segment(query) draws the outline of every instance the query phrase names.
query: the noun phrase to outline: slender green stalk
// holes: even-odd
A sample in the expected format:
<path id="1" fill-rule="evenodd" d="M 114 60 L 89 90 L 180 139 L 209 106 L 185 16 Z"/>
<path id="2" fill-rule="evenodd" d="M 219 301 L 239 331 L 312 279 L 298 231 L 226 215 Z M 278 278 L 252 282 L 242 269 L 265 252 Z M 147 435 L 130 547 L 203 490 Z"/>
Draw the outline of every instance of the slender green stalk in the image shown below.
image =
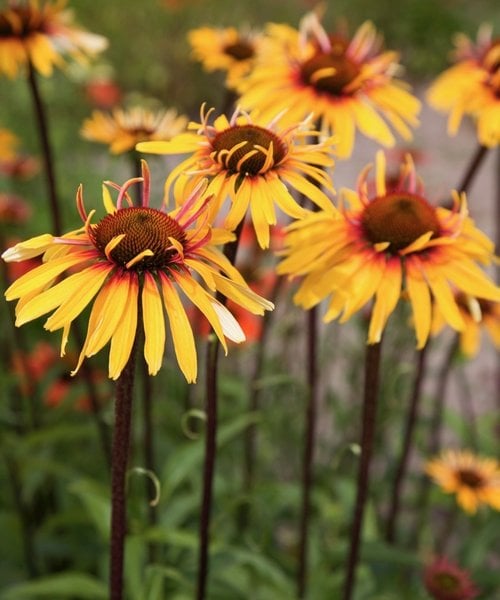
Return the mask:
<path id="1" fill-rule="evenodd" d="M 211 336 L 207 344 L 206 365 L 206 412 L 205 447 L 202 494 L 199 528 L 199 546 L 197 588 L 196 596 L 197 600 L 202 600 L 206 599 L 206 593 L 209 569 L 209 535 L 212 507 L 213 483 L 215 467 L 217 439 L 218 379 L 218 364 L 219 342 L 215 336 Z M 244 220 L 242 220 L 235 231 L 235 240 L 226 244 L 224 248 L 224 254 L 230 262 L 234 265 Z M 226 298 L 217 293 L 217 298 L 222 304 L 226 302 Z"/>
<path id="2" fill-rule="evenodd" d="M 317 359 L 318 333 L 318 320 L 317 307 L 313 308 L 306 312 L 307 322 L 307 373 L 308 395 L 307 399 L 302 471 L 302 502 L 300 524 L 299 553 L 299 561 L 297 577 L 297 593 L 299 598 L 305 598 L 307 590 L 308 576 L 308 552 L 311 505 L 311 497 L 313 478 L 313 465 L 318 399 L 319 392 L 318 387 Z"/>
<path id="3" fill-rule="evenodd" d="M 126 530 L 126 475 L 129 455 L 133 392 L 137 344 L 136 340 L 127 363 L 116 384 L 115 415 L 115 422 L 112 451 L 111 488 L 111 540 L 110 551 L 109 594 L 110 600 L 120 600 L 124 599 L 123 582 L 123 576 Z"/>
<path id="4" fill-rule="evenodd" d="M 354 594 L 356 574 L 356 570 L 359 560 L 361 538 L 366 502 L 368 495 L 370 479 L 370 468 L 374 445 L 378 395 L 379 387 L 379 377 L 381 350 L 381 341 L 380 343 L 367 345 L 365 365 L 364 396 L 362 414 L 361 449 L 361 453 L 357 477 L 357 491 L 354 510 L 354 514 L 349 537 L 350 543 L 342 599 L 351 600 Z"/>
<path id="5" fill-rule="evenodd" d="M 418 412 L 422 386 L 424 378 L 426 364 L 427 350 L 430 344 L 426 344 L 417 354 L 417 369 L 413 385 L 413 390 L 408 409 L 407 417 L 402 436 L 402 447 L 398 462 L 396 466 L 394 479 L 392 489 L 390 506 L 386 532 L 386 540 L 389 544 L 395 542 L 402 490 L 412 446 L 415 428 L 418 420 Z"/>

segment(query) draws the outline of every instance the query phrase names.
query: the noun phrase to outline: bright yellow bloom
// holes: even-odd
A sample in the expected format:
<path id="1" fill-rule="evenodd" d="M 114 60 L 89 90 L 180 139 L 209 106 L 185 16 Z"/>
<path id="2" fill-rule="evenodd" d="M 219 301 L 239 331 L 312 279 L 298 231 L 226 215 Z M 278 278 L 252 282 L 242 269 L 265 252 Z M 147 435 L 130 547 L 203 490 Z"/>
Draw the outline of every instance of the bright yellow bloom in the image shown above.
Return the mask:
<path id="1" fill-rule="evenodd" d="M 133 107 L 128 109 L 116 108 L 110 113 L 97 110 L 93 111 L 92 116 L 84 121 L 80 134 L 87 140 L 109 145 L 110 153 L 119 154 L 133 149 L 138 142 L 157 140 L 167 140 L 184 130 L 188 122 L 187 117 L 178 114 L 175 109 L 153 111 L 140 107 Z"/>
<path id="2" fill-rule="evenodd" d="M 197 359 L 193 333 L 181 300 L 181 291 L 205 316 L 227 352 L 225 337 L 237 342 L 244 341 L 244 334 L 234 317 L 212 294 L 218 292 L 257 315 L 274 306 L 250 290 L 239 273 L 214 245 L 231 239 L 228 233 L 210 229 L 205 215 L 211 198 L 202 199 L 206 184 L 202 182 L 180 207 L 169 213 L 149 207 L 150 181 L 147 165 L 143 161 L 143 177 L 129 180 L 121 187 L 108 181 L 103 188 L 103 200 L 107 215 L 96 224 L 91 223 L 95 210 L 87 214 L 84 207 L 81 186 L 77 194 L 77 206 L 85 226 L 60 237 L 44 234 L 10 248 L 1 256 L 7 261 L 21 261 L 43 254 L 43 263 L 19 278 L 6 291 L 7 300 L 19 299 L 16 309 L 16 326 L 21 325 L 54 310 L 44 325 L 48 331 L 63 329 L 61 352 L 63 356 L 72 321 L 93 301 L 86 337 L 74 374 L 85 358 L 94 355 L 110 342 L 109 377 L 117 379 L 127 362 L 136 336 L 138 314 L 142 314 L 142 324 L 145 336 L 144 357 L 151 375 L 156 374 L 162 365 L 165 343 L 165 311 L 177 360 L 188 382 L 196 381 Z M 142 207 L 133 206 L 127 191 L 132 184 L 143 181 Z M 119 190 L 115 206 L 106 184 Z M 140 301 L 143 313 L 138 311 Z"/>
<path id="3" fill-rule="evenodd" d="M 429 104 L 439 110 L 449 113 L 448 130 L 449 135 L 455 135 L 465 114 L 475 119 L 479 143 L 492 148 L 500 143 L 500 40 L 491 38 L 491 29 L 484 27 L 479 30 L 476 46 L 464 34 L 456 36 L 456 64 L 442 73 L 431 86 L 427 95 Z"/>
<path id="4" fill-rule="evenodd" d="M 254 32 L 237 29 L 233 27 L 225 28 L 202 27 L 188 31 L 188 39 L 193 51 L 193 57 L 202 63 L 205 70 L 209 72 L 221 70 L 226 72 L 226 84 L 229 88 L 233 88 L 236 82 L 250 71 L 254 62 L 262 36 Z"/>
<path id="5" fill-rule="evenodd" d="M 298 218 L 304 215 L 304 209 L 299 206 L 288 190 L 287 185 L 303 194 L 319 206 L 328 207 L 331 202 L 319 186 L 333 194 L 335 190 L 325 169 L 332 166 L 333 140 L 328 139 L 320 143 L 306 143 L 307 138 L 320 135 L 317 131 L 312 130 L 306 120 L 279 132 L 275 123 L 252 119 L 245 113 L 235 112 L 230 121 L 224 115 L 218 116 L 210 126 L 209 121 L 213 109 L 205 112 L 204 104 L 201 109 L 201 123 L 191 123 L 189 127 L 194 133 L 186 132 L 166 142 L 148 142 L 137 145 L 138 151 L 162 154 L 191 154 L 173 170 L 166 181 L 166 192 L 167 198 L 171 186 L 183 188 L 205 177 L 210 177 L 207 193 L 215 195 L 212 216 L 216 216 L 227 196 L 232 201 L 224 226 L 232 231 L 244 218 L 249 206 L 257 238 L 262 249 L 269 246 L 269 227 L 277 223 L 274 203 L 289 216 Z"/>
<path id="6" fill-rule="evenodd" d="M 429 461 L 425 467 L 426 473 L 447 493 L 455 493 L 457 502 L 463 510 L 471 514 L 476 513 L 478 507 L 482 504 L 489 505 L 496 510 L 500 510 L 500 465 L 497 460 L 490 458 L 481 458 L 468 451 L 455 451 L 449 450 L 442 453 L 440 457 Z"/>
<path id="7" fill-rule="evenodd" d="M 467 215 L 465 194 L 452 193 L 456 204 L 453 210 L 432 206 L 425 197 L 410 157 L 402 164 L 399 181 L 388 190 L 386 186 L 384 153 L 380 151 L 377 156 L 375 189 L 370 194 L 367 180 L 368 166 L 360 175 L 357 191 L 342 190 L 340 198 L 350 206 L 340 214 L 334 209 L 320 211 L 290 225 L 285 240 L 284 260 L 278 267 L 278 273 L 305 277 L 294 298 L 296 303 L 307 309 L 331 295 L 325 317 L 326 322 L 341 316 L 340 322 L 346 321 L 373 298 L 374 302 L 368 334 L 368 343 L 378 343 L 388 318 L 397 305 L 403 291 L 412 305 L 418 348 L 425 346 L 430 330 L 433 299 L 450 327 L 461 332 L 465 327 L 465 323 L 453 295 L 452 286 L 475 297 L 495 301 L 500 301 L 500 291 L 475 262 L 489 263 L 493 252 L 493 243 L 477 229 Z"/>
<path id="8" fill-rule="evenodd" d="M 455 298 L 456 302 L 465 325 L 464 329 L 460 333 L 460 350 L 467 357 L 472 358 L 478 353 L 480 345 L 480 338 L 483 327 L 489 335 L 495 347 L 500 350 L 500 303 L 476 298 L 459 293 Z M 440 310 L 436 307 L 434 311 L 431 331 L 433 335 L 437 335 L 443 328 L 447 324 Z"/>
<path id="9" fill-rule="evenodd" d="M 54 2 L 47 0 L 28 0 L 24 2 L 10 2 L 6 8 L 0 12 L 0 73 L 14 78 L 18 73 L 20 68 L 29 63 L 44 76 L 51 76 L 54 65 L 60 67 L 65 63 L 62 56 L 67 54 L 80 61 L 85 61 L 88 55 L 92 56 L 107 48 L 107 40 L 101 36 L 87 32 L 74 24 L 72 12 L 65 9 L 66 0 L 58 0 Z"/>
<path id="10" fill-rule="evenodd" d="M 356 130 L 386 146 L 394 146 L 395 140 L 388 123 L 407 141 L 412 137 L 411 128 L 417 126 L 420 103 L 394 75 L 397 68 L 398 53 L 392 52 L 379 52 L 381 41 L 372 23 L 365 22 L 350 39 L 338 34 L 327 35 L 315 13 L 310 13 L 301 21 L 300 32 L 286 25 L 270 24 L 266 44 L 258 56 L 256 66 L 238 88 L 241 95 L 240 104 L 245 109 L 258 110 L 264 119 L 286 109 L 281 121 L 287 124 L 299 121 L 311 113 L 321 122 L 323 129 L 334 133 L 338 140 L 337 151 L 339 157 L 349 157 L 352 153 Z"/>

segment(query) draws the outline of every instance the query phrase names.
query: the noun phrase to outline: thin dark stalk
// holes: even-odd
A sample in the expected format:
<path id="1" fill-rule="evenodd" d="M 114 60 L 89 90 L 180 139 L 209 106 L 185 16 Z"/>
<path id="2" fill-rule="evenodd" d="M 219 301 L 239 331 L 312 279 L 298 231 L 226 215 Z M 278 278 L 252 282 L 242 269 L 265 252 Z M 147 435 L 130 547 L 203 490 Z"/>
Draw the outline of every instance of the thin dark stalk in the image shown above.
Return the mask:
<path id="1" fill-rule="evenodd" d="M 381 350 L 381 341 L 380 343 L 367 345 L 365 364 L 364 396 L 362 414 L 361 453 L 357 477 L 357 491 L 353 519 L 350 532 L 350 542 L 345 581 L 342 596 L 342 600 L 350 600 L 353 596 L 355 585 L 356 570 L 359 560 L 361 536 L 366 502 L 368 496 L 370 472 L 370 466 L 373 453 L 379 384 L 379 377 Z"/>
<path id="2" fill-rule="evenodd" d="M 244 439 L 243 493 L 246 500 L 239 511 L 238 520 L 238 529 L 241 534 L 247 529 L 250 519 L 250 503 L 249 499 L 253 490 L 255 477 L 255 468 L 257 449 L 257 434 L 258 428 L 256 423 L 251 423 L 245 431 Z M 275 315 L 274 311 L 266 311 L 262 318 L 262 328 L 260 338 L 256 346 L 256 352 L 254 366 L 251 378 L 251 383 L 249 403 L 249 411 L 253 413 L 257 412 L 260 407 L 260 398 L 262 387 L 258 384 L 264 369 L 268 337 L 271 331 L 271 325 L 274 314 Z M 277 277 L 269 298 L 271 302 L 275 303 L 285 279 L 282 277 Z"/>
<path id="3" fill-rule="evenodd" d="M 218 374 L 217 364 L 219 345 L 217 339 L 211 339 L 208 343 L 207 353 L 206 398 L 205 457 L 203 475 L 203 481 L 202 504 L 200 517 L 199 538 L 200 543 L 198 569 L 197 590 L 197 600 L 205 600 L 208 574 L 208 564 L 209 532 L 211 516 L 213 483 L 215 467 L 217 424 Z"/>
<path id="4" fill-rule="evenodd" d="M 464 438 L 469 440 L 469 447 L 474 451 L 478 451 L 479 447 L 479 434 L 478 425 L 473 403 L 473 395 L 470 384 L 467 378 L 463 365 L 457 370 L 460 378 L 459 389 L 459 399 L 463 416 L 464 432 Z"/>
<path id="5" fill-rule="evenodd" d="M 307 361 L 307 377 L 308 391 L 306 412 L 305 441 L 303 453 L 302 476 L 302 502 L 300 522 L 299 557 L 297 584 L 298 598 L 304 598 L 307 590 L 309 529 L 311 508 L 311 497 L 313 477 L 313 465 L 318 398 L 317 358 L 318 324 L 317 307 L 313 308 L 306 312 L 307 324 L 307 347 L 306 351 Z"/>
<path id="6" fill-rule="evenodd" d="M 461 192 L 466 192 L 472 183 L 478 169 L 486 155 L 488 150 L 486 146 L 479 144 L 459 185 L 457 190 Z"/>
<path id="7" fill-rule="evenodd" d="M 56 186 L 54 163 L 50 141 L 46 113 L 39 89 L 36 72 L 31 62 L 28 60 L 28 80 L 32 98 L 39 134 L 40 142 L 42 149 L 42 158 L 43 162 L 48 195 L 53 225 L 53 229 L 56 234 L 62 234 L 62 219 Z"/>
<path id="8" fill-rule="evenodd" d="M 402 436 L 402 447 L 398 462 L 396 466 L 394 479 L 392 489 L 390 506 L 386 532 L 386 541 L 389 543 L 394 543 L 396 534 L 403 484 L 407 469 L 413 441 L 414 433 L 418 418 L 419 403 L 421 396 L 421 391 L 424 378 L 426 364 L 427 350 L 430 344 L 426 344 L 418 353 L 417 362 L 417 368 L 413 385 L 413 389 L 403 433 Z"/>
<path id="9" fill-rule="evenodd" d="M 111 480 L 111 537 L 109 587 L 110 591 L 110 600 L 122 600 L 124 596 L 123 589 L 123 574 L 126 528 L 126 476 L 130 444 L 130 437 L 132 410 L 133 389 L 135 372 L 135 360 L 137 344 L 135 342 L 129 359 L 116 384 L 115 415 L 115 425 L 113 438 Z"/>
<path id="10" fill-rule="evenodd" d="M 197 588 L 196 596 L 197 600 L 205 600 L 209 567 L 209 535 L 212 507 L 213 485 L 215 466 L 217 439 L 217 411 L 218 389 L 218 363 L 219 343 L 216 337 L 212 336 L 207 345 L 206 364 L 206 401 L 205 450 L 203 472 L 202 502 L 199 526 L 199 546 Z M 226 244 L 224 248 L 224 255 L 234 265 L 244 220 L 242 220 L 235 231 L 235 240 Z M 217 293 L 217 299 L 225 304 L 226 298 Z"/>
<path id="11" fill-rule="evenodd" d="M 433 401 L 433 409 L 428 427 L 429 433 L 427 448 L 424 456 L 431 458 L 437 455 L 441 448 L 441 442 L 444 416 L 445 400 L 449 377 L 453 367 L 454 360 L 459 344 L 459 335 L 455 334 L 449 346 L 438 374 L 438 379 Z M 416 496 L 416 505 L 419 512 L 415 529 L 412 536 L 411 543 L 412 547 L 416 547 L 420 533 L 424 524 L 428 507 L 431 482 L 427 475 L 423 475 L 420 481 L 418 490 Z"/>

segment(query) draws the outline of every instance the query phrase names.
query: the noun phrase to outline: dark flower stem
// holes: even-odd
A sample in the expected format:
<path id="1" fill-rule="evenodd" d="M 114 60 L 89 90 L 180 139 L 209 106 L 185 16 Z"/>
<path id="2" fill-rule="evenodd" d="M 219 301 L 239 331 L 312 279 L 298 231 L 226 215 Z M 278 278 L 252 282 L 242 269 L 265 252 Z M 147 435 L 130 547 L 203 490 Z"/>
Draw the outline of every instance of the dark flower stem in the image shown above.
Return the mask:
<path id="1" fill-rule="evenodd" d="M 444 403 L 449 377 L 453 367 L 453 362 L 459 346 L 459 334 L 456 334 L 450 344 L 438 374 L 438 380 L 434 396 L 433 409 L 428 427 L 429 433 L 428 443 L 425 456 L 431 458 L 437 455 L 441 448 L 441 439 L 443 426 L 444 410 Z M 416 547 L 420 533 L 422 530 L 426 517 L 431 483 L 428 475 L 423 475 L 420 480 L 419 487 L 416 496 L 416 506 L 419 512 L 414 532 L 411 541 L 412 547 Z"/>
<path id="2" fill-rule="evenodd" d="M 28 78 L 39 135 L 42 153 L 47 190 L 51 213 L 54 233 L 58 235 L 62 233 L 62 219 L 56 186 L 56 182 L 53 158 L 49 135 L 46 112 L 40 93 L 35 69 L 30 61 L 28 61 Z"/>
<path id="3" fill-rule="evenodd" d="M 216 337 L 212 336 L 207 345 L 206 364 L 206 417 L 205 440 L 205 450 L 203 472 L 202 501 L 199 526 L 199 546 L 197 588 L 196 596 L 197 600 L 205 600 L 206 592 L 209 568 L 209 535 L 212 506 L 213 484 L 215 466 L 217 439 L 218 385 L 218 363 L 219 343 Z M 224 248 L 224 254 L 233 265 L 234 265 L 244 220 L 242 220 L 235 231 L 235 240 L 226 244 Z M 226 298 L 217 293 L 217 299 L 225 304 Z"/>
<path id="4" fill-rule="evenodd" d="M 308 357 L 307 364 L 307 380 L 308 388 L 305 428 L 302 471 L 302 501 L 300 523 L 299 554 L 299 559 L 297 583 L 297 593 L 299 598 L 304 598 L 307 592 L 309 528 L 311 508 L 311 497 L 313 478 L 313 464 L 318 398 L 317 359 L 318 321 L 317 307 L 313 308 L 306 312 L 307 324 L 306 356 Z"/>
<path id="5" fill-rule="evenodd" d="M 466 192 L 470 186 L 478 170 L 478 169 L 486 155 L 488 150 L 486 146 L 479 144 L 474 155 L 473 156 L 465 173 L 462 180 L 458 186 L 457 190 L 462 192 Z"/>
<path id="6" fill-rule="evenodd" d="M 395 542 L 402 490 L 412 446 L 415 428 L 418 420 L 418 412 L 421 395 L 422 384 L 424 379 L 426 364 L 427 350 L 430 344 L 426 344 L 418 353 L 417 362 L 417 369 L 414 380 L 412 394 L 409 405 L 407 417 L 402 437 L 402 447 L 398 462 L 396 466 L 394 479 L 392 489 L 390 506 L 386 532 L 386 540 L 389 544 Z"/>
<path id="7" fill-rule="evenodd" d="M 62 216 L 58 196 L 52 147 L 50 141 L 48 121 L 44 104 L 39 89 L 36 71 L 31 62 L 28 62 L 28 80 L 31 93 L 42 152 L 42 157 L 53 228 L 55 234 L 62 234 Z M 95 420 L 105 459 L 109 466 L 110 460 L 109 442 L 107 430 L 101 416 L 97 393 L 92 376 L 92 370 L 88 365 L 84 364 L 82 371 L 85 380 L 93 415 Z M 81 347 L 82 335 L 76 324 L 73 328 L 76 337 L 80 340 L 79 344 Z"/>
<path id="8" fill-rule="evenodd" d="M 345 581 L 342 596 L 342 600 L 351 600 L 353 596 L 355 585 L 356 570 L 359 560 L 361 536 L 366 502 L 368 496 L 370 472 L 370 466 L 373 453 L 379 384 L 379 376 L 381 352 L 381 342 L 367 345 L 365 367 L 364 396 L 362 414 L 361 453 L 357 477 L 357 493 L 355 503 L 354 514 L 350 534 L 350 542 Z"/>
<path id="9" fill-rule="evenodd" d="M 251 423 L 245 431 L 244 440 L 243 493 L 245 500 L 241 507 L 238 517 L 238 530 L 240 534 L 246 530 L 250 521 L 250 498 L 254 485 L 257 448 L 257 437 L 258 427 L 256 423 Z M 262 388 L 259 383 L 264 368 L 268 338 L 271 331 L 272 318 L 275 314 L 274 311 L 266 311 L 262 318 L 262 328 L 260 338 L 257 342 L 255 360 L 251 380 L 251 385 L 248 412 L 255 413 L 260 409 L 260 396 Z M 272 292 L 269 299 L 275 304 L 284 281 L 284 277 L 276 277 Z"/>
<path id="10" fill-rule="evenodd" d="M 130 437 L 132 410 L 133 389 L 135 372 L 135 364 L 137 341 L 133 347 L 129 359 L 116 384 L 115 415 L 115 423 L 112 452 L 111 487 L 111 537 L 109 582 L 110 600 L 120 600 L 124 599 L 123 588 L 123 575 L 126 529 L 126 477 L 130 444 Z"/>

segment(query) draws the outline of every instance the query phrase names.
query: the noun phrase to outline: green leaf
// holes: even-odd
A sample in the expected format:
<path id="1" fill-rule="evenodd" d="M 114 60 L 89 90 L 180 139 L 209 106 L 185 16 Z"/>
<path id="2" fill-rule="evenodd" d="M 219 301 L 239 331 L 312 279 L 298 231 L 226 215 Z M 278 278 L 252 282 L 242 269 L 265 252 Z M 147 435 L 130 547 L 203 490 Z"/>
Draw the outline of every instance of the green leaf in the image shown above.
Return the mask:
<path id="1" fill-rule="evenodd" d="M 80 479 L 69 485 L 69 491 L 76 495 L 83 504 L 89 516 L 104 540 L 108 541 L 110 533 L 110 516 L 111 512 L 109 494 L 105 488 L 100 484 L 94 481 L 87 479 Z"/>
<path id="2" fill-rule="evenodd" d="M 167 495 L 172 493 L 190 474 L 201 465 L 204 455 L 204 439 L 192 441 L 171 453 L 163 471 L 162 484 L 163 496 L 162 501 Z M 260 414 L 253 412 L 239 416 L 230 422 L 219 427 L 217 439 L 217 444 L 219 448 L 221 447 L 236 437 L 250 425 L 257 423 L 260 419 Z"/>
<path id="3" fill-rule="evenodd" d="M 0 600 L 32 600 L 35 598 L 48 598 L 51 600 L 57 598 L 68 599 L 66 598 L 97 600 L 106 600 L 108 596 L 107 585 L 99 580 L 84 574 L 75 572 L 68 572 L 42 578 L 28 582 L 14 585 L 3 591 L 0 596 Z"/>

